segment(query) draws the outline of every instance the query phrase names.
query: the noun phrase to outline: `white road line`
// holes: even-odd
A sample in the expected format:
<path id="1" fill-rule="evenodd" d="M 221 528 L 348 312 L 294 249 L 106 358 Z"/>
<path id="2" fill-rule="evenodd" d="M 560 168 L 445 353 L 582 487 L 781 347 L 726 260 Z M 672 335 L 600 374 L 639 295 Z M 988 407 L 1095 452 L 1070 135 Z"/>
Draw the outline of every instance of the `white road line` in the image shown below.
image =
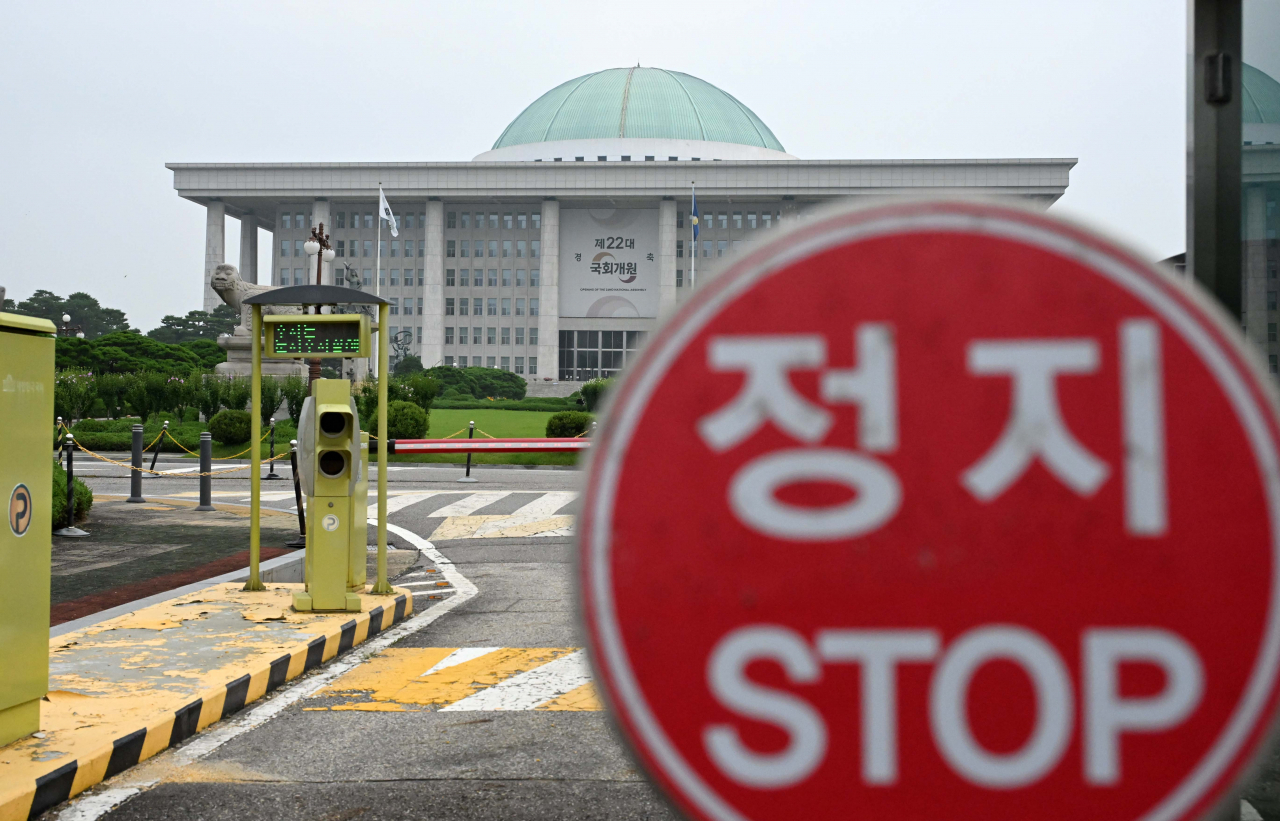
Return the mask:
<path id="1" fill-rule="evenodd" d="M 434 581 L 424 580 L 425 581 L 405 582 L 398 581 L 397 586 L 408 588 L 425 587 L 430 587 L 442 590 L 448 590 L 449 588 L 439 586 L 439 583 Z"/>
<path id="2" fill-rule="evenodd" d="M 188 766 L 202 759 L 229 741 L 267 722 L 297 702 L 313 695 L 338 677 L 365 662 L 370 657 L 405 637 L 423 629 L 477 595 L 477 587 L 458 571 L 455 566 L 428 541 L 404 528 L 388 523 L 387 527 L 425 554 L 456 589 L 456 594 L 356 647 L 343 656 L 312 674 L 287 685 L 266 701 L 213 729 L 202 733 L 180 749 L 169 749 L 110 780 L 120 785 L 104 790 L 95 790 L 69 802 L 58 814 L 59 821 L 95 821 L 123 802 L 158 783 L 176 768 Z"/>
<path id="3" fill-rule="evenodd" d="M 482 648 L 458 648 L 419 676 L 424 677 L 475 659 L 501 649 L 497 647 L 484 647 Z"/>
<path id="4" fill-rule="evenodd" d="M 466 516 L 503 498 L 510 495 L 511 491 L 482 491 L 473 493 L 469 496 L 433 512 L 430 516 L 437 517 Z"/>
<path id="5" fill-rule="evenodd" d="M 571 502 L 577 497 L 578 493 L 573 491 L 563 492 L 552 491 L 545 493 L 539 498 L 514 511 L 510 516 L 529 516 L 533 521 L 551 517 L 558 510 Z"/>
<path id="6" fill-rule="evenodd" d="M 529 671 L 520 674 L 444 707 L 439 711 L 495 711 L 530 710 L 543 703 L 549 701 L 591 681 L 590 672 L 584 652 L 580 650 Z"/>
<path id="7" fill-rule="evenodd" d="M 419 491 L 388 498 L 387 505 L 387 511 L 388 515 L 403 509 L 423 500 L 433 496 L 456 491 Z M 369 505 L 368 512 L 371 517 L 376 517 L 377 513 L 376 491 L 374 492 L 375 501 Z"/>

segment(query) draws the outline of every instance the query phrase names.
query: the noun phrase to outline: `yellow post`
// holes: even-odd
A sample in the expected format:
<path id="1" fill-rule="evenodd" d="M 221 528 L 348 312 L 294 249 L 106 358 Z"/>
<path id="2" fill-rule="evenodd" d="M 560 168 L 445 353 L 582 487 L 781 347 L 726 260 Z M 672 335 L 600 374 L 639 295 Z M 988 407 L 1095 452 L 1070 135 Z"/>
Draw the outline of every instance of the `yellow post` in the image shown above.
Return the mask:
<path id="1" fill-rule="evenodd" d="M 261 403 L 261 364 L 262 308 L 255 303 L 252 307 L 252 364 L 251 387 L 251 476 L 250 547 L 250 574 L 243 591 L 261 591 L 266 590 L 259 576 L 260 548 L 260 462 L 261 416 L 259 407 Z"/>
<path id="2" fill-rule="evenodd" d="M 386 549 L 388 452 L 387 447 L 388 382 L 389 358 L 389 332 L 388 328 L 389 306 L 384 302 L 379 305 L 378 352 L 378 469 L 377 579 L 371 593 L 378 595 L 389 595 L 394 592 L 387 579 Z"/>

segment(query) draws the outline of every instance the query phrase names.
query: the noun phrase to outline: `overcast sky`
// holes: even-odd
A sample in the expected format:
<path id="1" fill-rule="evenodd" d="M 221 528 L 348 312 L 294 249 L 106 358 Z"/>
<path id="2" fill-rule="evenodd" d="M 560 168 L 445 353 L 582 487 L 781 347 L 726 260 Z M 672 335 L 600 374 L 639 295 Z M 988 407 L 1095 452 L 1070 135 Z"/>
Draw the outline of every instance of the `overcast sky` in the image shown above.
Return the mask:
<path id="1" fill-rule="evenodd" d="M 1155 260 L 1184 250 L 1186 9 L 1181 0 L 1040 0 L 1036 2 L 736 2 L 552 3 L 268 2 L 247 3 L 22 3 L 9 8 L 2 71 L 0 242 L 6 262 L 0 281 L 19 300 L 41 287 L 63 295 L 84 289 L 147 331 L 165 314 L 200 308 L 205 209 L 176 197 L 165 161 L 464 161 L 489 148 L 508 122 L 539 95 L 565 80 L 604 68 L 640 64 L 692 73 L 738 97 L 769 125 L 790 153 L 803 158 L 1076 157 L 1069 189 L 1054 211 L 1098 225 Z M 1246 41 L 1246 58 L 1280 77 L 1280 60 L 1261 59 Z M 227 260 L 238 260 L 238 222 L 228 220 Z M 1275 0 L 1258 0 L 1273 18 Z"/>

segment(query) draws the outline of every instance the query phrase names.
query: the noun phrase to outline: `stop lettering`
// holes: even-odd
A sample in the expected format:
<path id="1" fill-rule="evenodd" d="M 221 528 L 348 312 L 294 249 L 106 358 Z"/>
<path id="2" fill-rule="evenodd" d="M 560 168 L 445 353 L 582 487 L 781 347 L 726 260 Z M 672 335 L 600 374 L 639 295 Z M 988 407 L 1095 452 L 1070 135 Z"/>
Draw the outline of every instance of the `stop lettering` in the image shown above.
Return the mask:
<path id="1" fill-rule="evenodd" d="M 655 337 L 616 393 L 594 451 L 580 530 L 584 610 L 598 683 L 627 739 L 656 780 L 691 816 L 718 819 L 798 817 L 1192 819 L 1226 796 L 1264 740 L 1277 703 L 1280 464 L 1273 387 L 1219 311 L 1196 293 L 1110 243 L 1041 215 L 986 205 L 935 202 L 828 213 L 754 251 L 700 290 Z"/>

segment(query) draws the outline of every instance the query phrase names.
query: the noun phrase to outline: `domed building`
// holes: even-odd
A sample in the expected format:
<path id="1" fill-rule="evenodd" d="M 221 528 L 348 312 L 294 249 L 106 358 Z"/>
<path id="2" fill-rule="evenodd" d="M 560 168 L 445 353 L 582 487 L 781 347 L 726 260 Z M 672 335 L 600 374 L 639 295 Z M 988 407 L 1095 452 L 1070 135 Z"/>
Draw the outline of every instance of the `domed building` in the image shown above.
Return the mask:
<path id="1" fill-rule="evenodd" d="M 468 162 L 169 164 L 179 196 L 207 207 L 204 308 L 211 311 L 221 301 L 208 284 L 216 266 L 225 262 L 225 216 L 241 221 L 241 278 L 284 286 L 315 282 L 302 246 L 313 225 L 324 224 L 337 256 L 323 267 L 322 281 L 375 291 L 389 300 L 398 349 L 419 355 L 425 365 L 496 366 L 527 377 L 531 393 L 572 391 L 566 383 L 615 374 L 634 356 L 649 331 L 719 267 L 817 206 L 833 200 L 916 194 L 967 194 L 1015 198 L 1046 208 L 1064 193 L 1075 159 L 804 160 L 786 151 L 777 132 L 739 98 L 705 80 L 678 71 L 639 66 L 598 71 L 561 83 L 531 102 L 499 135 L 491 147 Z M 376 216 L 379 183 L 398 220 L 397 237 Z M 259 231 L 270 231 L 271 272 L 257 270 Z M 696 244 L 691 232 L 691 198 L 695 187 L 701 220 Z"/>

